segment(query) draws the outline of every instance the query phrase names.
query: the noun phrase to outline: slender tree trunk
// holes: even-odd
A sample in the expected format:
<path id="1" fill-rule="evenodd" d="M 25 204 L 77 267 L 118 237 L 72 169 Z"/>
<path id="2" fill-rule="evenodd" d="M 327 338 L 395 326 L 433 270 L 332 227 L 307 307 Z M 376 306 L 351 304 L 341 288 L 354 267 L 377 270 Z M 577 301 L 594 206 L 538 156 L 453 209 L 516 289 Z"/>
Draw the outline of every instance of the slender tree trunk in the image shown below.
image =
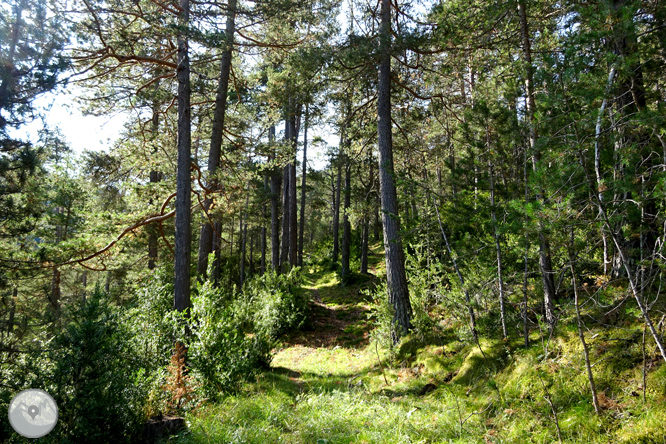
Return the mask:
<path id="1" fill-rule="evenodd" d="M 155 269 L 158 256 L 158 232 L 156 224 L 152 223 L 148 229 L 148 233 L 149 237 L 148 242 L 148 254 L 149 258 L 148 263 L 148 269 Z M 157 138 L 159 129 L 159 105 L 156 99 L 153 103 L 152 128 L 151 138 L 154 144 Z M 157 184 L 160 180 L 160 175 L 158 171 L 152 170 L 150 172 L 149 180 L 151 184 Z M 158 148 L 156 143 L 153 147 L 152 154 L 156 155 Z M 151 196 L 150 202 L 151 208 L 154 202 Z M 156 82 L 156 91 L 159 87 L 159 82 Z"/>
<path id="2" fill-rule="evenodd" d="M 254 260 L 254 256 L 255 236 L 254 238 L 252 227 L 250 227 L 250 244 L 249 263 L 249 267 L 247 277 L 250 278 L 254 273 L 254 266 L 255 268 Z"/>
<path id="3" fill-rule="evenodd" d="M 241 246 L 240 271 L 240 288 L 242 289 L 243 285 L 245 281 L 246 273 L 245 269 L 246 257 L 247 235 L 247 222 L 243 220 L 243 217 L 241 217 L 241 227 L 242 231 Z"/>
<path id="4" fill-rule="evenodd" d="M 336 264 L 338 260 L 339 252 L 339 217 L 340 211 L 341 189 L 341 176 L 342 166 L 341 155 L 338 153 L 337 160 L 337 176 L 335 192 L 333 222 L 332 231 L 333 229 L 333 263 Z M 341 142 L 340 151 L 342 150 L 342 140 Z"/>
<path id="5" fill-rule="evenodd" d="M 492 162 L 488 160 L 490 184 L 490 194 L 491 216 L 493 227 L 493 235 L 495 243 L 498 274 L 499 297 L 500 305 L 500 317 L 502 328 L 503 339 L 507 341 L 508 337 L 505 318 L 506 320 L 505 301 L 504 286 L 502 274 L 502 255 L 495 206 L 494 174 Z"/>
<path id="6" fill-rule="evenodd" d="M 578 333 L 580 341 L 582 346 L 589 384 L 592 395 L 592 399 L 596 415 L 601 415 L 601 413 L 597 397 L 596 388 L 592 371 L 592 367 L 590 361 L 589 352 L 584 335 L 584 325 L 580 313 L 580 309 L 578 289 L 575 269 L 573 264 L 574 260 L 574 254 L 573 250 L 574 246 L 574 237 L 573 226 L 571 230 L 570 248 L 569 255 L 569 267 L 572 274 L 572 283 L 574 290 L 574 302 L 576 314 Z"/>
<path id="7" fill-rule="evenodd" d="M 291 113 L 289 121 L 290 128 L 290 143 L 292 148 L 291 163 L 289 166 L 289 253 L 289 264 L 290 268 L 297 266 L 298 252 L 298 233 L 297 182 L 296 174 L 298 126 L 296 122 L 296 109 L 294 100 L 292 98 L 291 103 Z"/>
<path id="8" fill-rule="evenodd" d="M 534 119 L 534 115 L 536 107 L 535 100 L 535 95 L 533 83 L 533 70 L 531 44 L 527 19 L 526 6 L 526 0 L 518 0 L 518 8 L 523 45 L 523 54 L 526 70 L 525 81 L 527 93 L 526 110 L 526 117 L 529 133 L 529 141 L 532 157 L 533 169 L 536 171 L 540 157 L 537 147 L 537 134 Z M 546 320 L 551 330 L 555 327 L 556 319 L 554 308 L 555 292 L 555 288 L 553 276 L 549 241 L 546 237 L 541 223 L 540 222 L 539 239 L 539 260 L 544 290 L 544 307 Z M 536 197 L 540 201 L 544 201 L 543 193 L 539 192 Z"/>
<path id="9" fill-rule="evenodd" d="M 280 272 L 286 271 L 288 267 L 290 240 L 290 214 L 291 216 L 289 199 L 290 181 L 290 165 L 286 165 L 283 170 L 282 202 L 282 234 L 280 258 Z"/>
<path id="10" fill-rule="evenodd" d="M 361 255 L 361 260 L 360 273 L 364 274 L 368 274 L 369 233 L 370 217 L 370 212 L 369 203 L 374 183 L 374 164 L 371 152 L 368 153 L 369 173 L 369 177 L 365 195 L 367 200 L 364 204 L 364 213 L 362 221 L 362 232 Z"/>
<path id="11" fill-rule="evenodd" d="M 212 246 L 214 255 L 214 261 L 211 279 L 212 279 L 216 286 L 218 286 L 220 279 L 221 257 L 221 247 L 222 249 L 221 241 L 222 241 L 221 237 L 222 229 L 223 225 L 221 221 L 217 221 L 214 223 L 213 244 Z"/>
<path id="12" fill-rule="evenodd" d="M 178 62 L 177 66 L 178 94 L 177 187 L 175 223 L 175 272 L 174 295 L 174 308 L 178 311 L 186 311 L 191 307 L 190 290 L 191 217 L 191 182 L 190 178 L 191 160 L 191 137 L 190 80 L 187 31 L 183 31 L 178 37 Z M 179 22 L 183 29 L 187 29 L 189 25 L 189 0 L 180 0 L 181 12 Z"/>
<path id="13" fill-rule="evenodd" d="M 234 42 L 236 7 L 237 0 L 229 0 L 228 4 L 224 46 L 221 59 L 213 120 L 212 124 L 211 139 L 208 161 L 208 168 L 209 186 L 215 190 L 218 186 L 215 175 L 219 166 L 225 121 L 228 89 L 232 59 L 232 54 Z M 201 226 L 197 268 L 197 273 L 202 281 L 206 278 L 206 273 L 208 257 L 212 250 L 213 238 L 213 226 L 209 223 L 205 223 Z M 203 202 L 203 211 L 208 211 L 212 203 L 212 199 L 208 198 Z"/>
<path id="14" fill-rule="evenodd" d="M 260 269 L 261 275 L 265 274 L 267 268 L 266 267 L 266 252 L 267 234 L 267 230 L 265 226 L 261 228 L 261 256 Z"/>
<path id="15" fill-rule="evenodd" d="M 373 226 L 374 234 L 374 240 L 375 242 L 379 241 L 380 237 L 380 232 L 381 224 L 379 216 L 379 206 L 375 204 L 374 213 L 374 222 Z"/>
<path id="16" fill-rule="evenodd" d="M 524 233 L 525 239 L 523 285 L 522 292 L 523 290 L 523 331 L 525 348 L 529 348 L 529 331 L 528 308 L 528 293 L 527 289 L 528 285 L 529 263 L 529 249 L 530 247 L 528 231 L 525 227 Z M 529 195 L 527 179 L 528 159 L 527 151 L 525 151 L 523 177 L 524 175 L 525 195 L 525 204 L 529 204 Z M 526 227 L 529 221 L 527 220 L 528 216 L 526 216 L 524 223 Z"/>
<path id="17" fill-rule="evenodd" d="M 281 176 L 278 168 L 274 167 L 271 171 L 271 256 L 271 265 L 274 272 L 280 272 L 280 200 Z M 269 144 L 273 144 L 275 141 L 275 127 L 271 126 L 269 129 Z M 272 160 L 276 159 L 274 154 Z"/>
<path id="18" fill-rule="evenodd" d="M 261 275 L 265 274 L 266 270 L 266 255 L 267 233 L 266 225 L 267 219 L 267 204 L 265 199 L 262 205 L 262 212 L 261 243 L 261 252 L 260 273 Z M 270 195 L 269 178 L 269 174 L 265 172 L 264 177 L 264 191 L 268 197 Z"/>
<path id="19" fill-rule="evenodd" d="M 87 280 L 88 274 L 87 270 L 83 270 L 81 281 L 82 285 L 82 301 L 85 305 L 86 302 L 87 292 Z"/>
<path id="20" fill-rule="evenodd" d="M 435 203 L 435 207 L 441 234 L 448 252 L 452 260 L 454 267 L 462 288 L 464 289 L 466 303 L 468 308 L 468 312 L 470 320 L 470 328 L 473 338 L 483 354 L 479 341 L 476 323 L 475 311 L 470 297 L 469 292 L 465 286 L 465 282 L 449 244 L 445 231 L 444 231 L 436 201 Z"/>
<path id="21" fill-rule="evenodd" d="M 369 243 L 369 214 L 364 214 L 362 221 L 362 227 L 361 250 L 361 257 L 360 274 L 368 274 L 368 265 Z"/>
<path id="22" fill-rule="evenodd" d="M 377 98 L 378 127 L 379 175 L 387 276 L 387 288 L 390 302 L 394 309 L 395 341 L 408 332 L 411 328 L 412 309 L 407 285 L 402 241 L 400 235 L 400 225 L 395 178 L 392 143 L 391 98 L 391 0 L 381 0 L 381 21 L 379 39 L 379 49 L 380 59 Z"/>
<path id="23" fill-rule="evenodd" d="M 603 222 L 606 226 L 611 236 L 618 254 L 620 264 L 624 269 L 627 275 L 629 282 L 629 286 L 640 310 L 644 320 L 652 335 L 664 361 L 666 361 L 666 350 L 658 333 L 649 315 L 648 309 L 641 297 L 640 290 L 637 285 L 634 277 L 629 266 L 629 262 L 622 246 L 621 234 L 613 229 L 603 200 L 599 199 L 598 194 L 594 193 L 596 203 Z M 588 175 L 587 179 L 590 187 L 593 187 L 592 179 Z M 583 155 L 579 152 L 581 163 L 583 163 Z M 599 183 L 596 187 L 599 188 Z"/>
<path id="24" fill-rule="evenodd" d="M 298 266 L 303 266 L 303 261 L 304 234 L 305 226 L 305 211 L 306 189 L 307 158 L 307 152 L 308 134 L 307 134 L 309 122 L 309 104 L 306 104 L 305 110 L 304 127 L 303 155 L 302 168 L 301 193 L 300 216 L 298 251 Z"/>
<path id="25" fill-rule="evenodd" d="M 233 261 L 234 253 L 233 255 L 234 249 L 234 216 L 232 215 L 230 226 L 230 249 L 229 258 L 227 262 L 228 266 L 229 278 L 229 288 L 232 289 L 233 281 Z"/>
<path id="26" fill-rule="evenodd" d="M 601 134 L 603 114 L 607 105 L 607 98 L 604 96 L 598 115 L 595 130 L 595 173 L 597 181 L 597 184 L 603 186 L 603 177 L 601 169 L 601 146 L 599 140 Z M 609 271 L 608 266 L 610 262 L 610 254 L 606 229 L 602 224 L 601 232 L 603 244 L 603 264 L 604 276 L 608 276 Z M 609 93 L 615 73 L 615 67 L 613 66 L 609 73 L 607 84 L 606 93 Z M 598 197 L 603 203 L 603 190 L 597 188 Z"/>
<path id="27" fill-rule="evenodd" d="M 351 171 L 349 157 L 345 153 L 345 185 L 344 198 L 343 221 L 343 235 L 341 253 L 341 274 L 342 282 L 346 283 L 351 276 L 350 264 L 351 236 L 351 225 L 349 219 L 351 188 Z"/>

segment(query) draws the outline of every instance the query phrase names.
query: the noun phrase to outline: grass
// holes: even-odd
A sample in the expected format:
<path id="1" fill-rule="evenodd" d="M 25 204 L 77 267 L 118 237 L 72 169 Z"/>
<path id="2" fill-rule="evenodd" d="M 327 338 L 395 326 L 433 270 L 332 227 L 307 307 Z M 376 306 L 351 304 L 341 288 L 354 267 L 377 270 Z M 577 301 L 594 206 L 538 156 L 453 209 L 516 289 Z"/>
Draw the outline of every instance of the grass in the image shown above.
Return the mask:
<path id="1" fill-rule="evenodd" d="M 357 279 L 353 285 L 341 286 L 335 271 L 310 267 L 304 288 L 312 293 L 312 330 L 291 333 L 276 351 L 271 367 L 237 393 L 214 405 L 208 405 L 188 416 L 188 430 L 170 441 L 184 443 L 557 443 L 555 420 L 549 400 L 555 410 L 564 443 L 666 443 L 666 366 L 650 351 L 646 404 L 642 398 L 642 331 L 637 319 L 619 319 L 621 329 L 592 325 L 587 336 L 595 365 L 594 371 L 604 411 L 598 418 L 594 413 L 577 333 L 566 319 L 553 339 L 542 342 L 536 331 L 532 335 L 532 346 L 525 350 L 517 337 L 514 342 L 482 338 L 483 357 L 475 344 L 461 342 L 453 325 L 426 338 L 407 337 L 392 354 L 371 342 L 371 303 L 359 291 L 373 284 L 373 278 Z M 370 267 L 375 275 L 383 273 L 381 255 L 372 254 Z"/>

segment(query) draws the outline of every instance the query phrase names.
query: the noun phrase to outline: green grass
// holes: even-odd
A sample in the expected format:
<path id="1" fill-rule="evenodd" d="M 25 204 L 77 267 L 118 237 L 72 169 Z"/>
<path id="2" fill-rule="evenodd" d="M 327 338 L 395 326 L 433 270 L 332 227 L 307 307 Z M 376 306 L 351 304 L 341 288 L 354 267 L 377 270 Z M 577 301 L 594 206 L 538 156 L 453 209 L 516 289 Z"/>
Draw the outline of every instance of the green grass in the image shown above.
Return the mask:
<path id="1" fill-rule="evenodd" d="M 188 415 L 188 430 L 170 441 L 182 443 L 557 443 L 555 422 L 549 401 L 554 405 L 564 443 L 666 443 L 666 366 L 658 359 L 651 360 L 648 374 L 647 405 L 642 399 L 642 331 L 637 319 L 621 319 L 622 328 L 609 329 L 593 324 L 587 336 L 595 367 L 594 373 L 599 391 L 603 392 L 604 412 L 598 418 L 594 412 L 577 333 L 565 319 L 554 337 L 543 346 L 537 332 L 533 332 L 531 348 L 525 349 L 518 338 L 507 343 L 497 339 L 480 339 L 485 358 L 474 344 L 461 342 L 454 326 L 422 338 L 408 337 L 391 353 L 376 346 L 370 339 L 370 303 L 358 291 L 373 284 L 373 278 L 359 279 L 353 285 L 341 286 L 335 271 L 313 268 L 306 277 L 304 287 L 313 295 L 313 329 L 288 335 L 276 351 L 271 367 L 237 393 L 218 404 L 206 406 Z M 371 265 L 375 273 L 381 273 L 381 255 L 374 255 Z"/>

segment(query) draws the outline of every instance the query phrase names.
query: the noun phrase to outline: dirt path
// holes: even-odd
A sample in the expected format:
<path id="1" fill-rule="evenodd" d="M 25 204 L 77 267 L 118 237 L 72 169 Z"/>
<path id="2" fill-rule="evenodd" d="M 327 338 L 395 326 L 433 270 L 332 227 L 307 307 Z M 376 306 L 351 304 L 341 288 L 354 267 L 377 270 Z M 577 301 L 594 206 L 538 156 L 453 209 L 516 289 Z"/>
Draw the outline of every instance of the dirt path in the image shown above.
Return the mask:
<path id="1" fill-rule="evenodd" d="M 306 287 L 306 291 L 311 292 L 311 300 L 309 310 L 310 326 L 302 331 L 296 332 L 284 339 L 285 346 L 330 347 L 342 347 L 349 348 L 366 346 L 369 342 L 369 332 L 371 328 L 371 324 L 369 320 L 371 299 L 363 291 L 373 285 L 374 277 L 361 277 L 358 282 L 348 286 L 341 286 L 336 280 L 332 279 L 333 271 L 313 276 L 314 286 Z"/>

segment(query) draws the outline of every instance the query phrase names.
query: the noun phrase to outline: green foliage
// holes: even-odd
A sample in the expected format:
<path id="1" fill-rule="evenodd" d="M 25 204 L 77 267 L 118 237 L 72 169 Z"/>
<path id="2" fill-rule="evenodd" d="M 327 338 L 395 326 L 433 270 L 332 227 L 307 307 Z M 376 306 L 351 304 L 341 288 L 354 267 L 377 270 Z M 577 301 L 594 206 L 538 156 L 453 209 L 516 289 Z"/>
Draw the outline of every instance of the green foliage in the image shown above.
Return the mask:
<path id="1" fill-rule="evenodd" d="M 148 390 L 147 380 L 130 345 L 130 333 L 121 320 L 118 309 L 112 306 L 104 292 L 97 288 L 88 298 L 72 307 L 68 316 L 71 321 L 52 338 L 42 336 L 26 349 L 26 354 L 12 367 L 3 369 L 3 378 L 12 386 L 3 386 L 1 397 L 4 405 L 20 390 L 30 388 L 42 388 L 53 396 L 59 408 L 59 420 L 55 429 L 45 438 L 43 442 L 87 442 L 112 443 L 134 442 L 142 418 L 143 407 Z M 5 437 L 18 438 L 15 433 L 4 430 Z"/>
<path id="2" fill-rule="evenodd" d="M 308 299 L 300 287 L 302 283 L 302 276 L 299 268 L 294 268 L 285 274 L 277 274 L 273 272 L 268 272 L 247 282 L 239 299 L 237 311 L 243 312 L 243 319 L 245 323 L 252 322 L 254 326 L 254 333 L 271 341 L 275 340 L 283 333 L 292 329 L 299 329 L 305 326 L 307 319 L 307 307 Z"/>
<path id="3" fill-rule="evenodd" d="M 169 400 L 163 389 L 173 345 L 178 339 L 187 345 L 187 364 L 192 383 L 200 399 L 216 400 L 222 393 L 237 390 L 240 384 L 270 363 L 272 347 L 279 336 L 290 329 L 302 327 L 306 320 L 307 301 L 299 287 L 302 280 L 298 268 L 281 275 L 270 273 L 246 281 L 242 293 L 232 294 L 208 281 L 198 285 L 197 291 L 192 298 L 192 308 L 189 317 L 172 310 L 173 292 L 171 274 L 168 269 L 156 270 L 138 286 L 135 306 L 128 311 L 126 322 L 132 330 L 132 346 L 141 364 L 149 373 L 152 386 L 148 409 L 149 413 L 166 412 Z M 197 400 L 183 407 L 190 408 L 198 404 Z"/>
<path id="4" fill-rule="evenodd" d="M 192 371 L 192 376 L 200 385 L 202 395 L 209 399 L 215 399 L 223 392 L 237 389 L 238 383 L 250 377 L 260 368 L 270 362 L 270 348 L 268 340 L 256 323 L 246 323 L 248 314 L 252 320 L 254 313 L 248 313 L 247 308 L 241 299 L 230 301 L 229 296 L 220 289 L 215 287 L 208 281 L 199 286 L 199 291 L 192 299 L 192 310 L 189 322 L 190 336 L 184 339 L 189 346 L 189 355 Z"/>

